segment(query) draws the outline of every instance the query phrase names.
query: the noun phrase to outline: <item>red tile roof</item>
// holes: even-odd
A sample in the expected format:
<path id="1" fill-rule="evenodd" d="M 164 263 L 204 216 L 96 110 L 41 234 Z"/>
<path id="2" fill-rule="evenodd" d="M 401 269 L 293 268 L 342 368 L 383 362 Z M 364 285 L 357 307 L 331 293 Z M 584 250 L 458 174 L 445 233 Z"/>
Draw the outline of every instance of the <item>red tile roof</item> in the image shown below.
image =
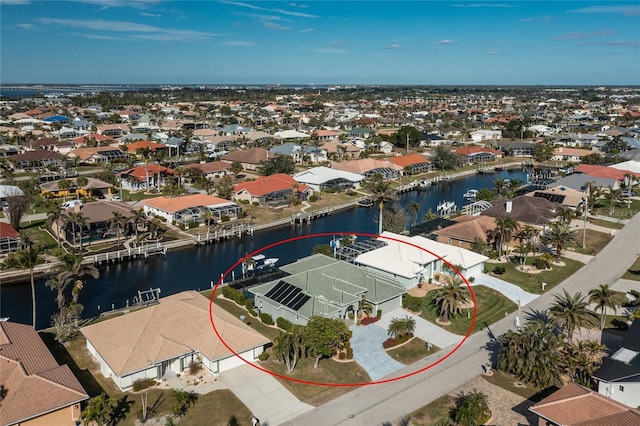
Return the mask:
<path id="1" fill-rule="evenodd" d="M 234 186 L 234 192 L 238 193 L 245 190 L 253 196 L 262 196 L 277 191 L 287 189 L 291 189 L 293 185 L 298 184 L 298 191 L 304 191 L 308 189 L 308 186 L 304 184 L 299 184 L 290 176 L 286 174 L 277 174 L 259 178 L 254 181 L 244 182 L 238 184 Z"/>
<path id="2" fill-rule="evenodd" d="M 171 176 L 175 173 L 172 169 L 164 167 L 159 165 L 154 164 L 150 164 L 147 166 L 139 166 L 134 168 L 127 171 L 122 172 L 121 175 L 126 175 L 133 176 L 137 178 L 142 181 L 145 181 L 147 174 L 147 169 L 149 176 L 157 175 L 159 173 L 163 175 L 167 175 Z"/>
<path id="3" fill-rule="evenodd" d="M 162 144 L 150 141 L 138 141 L 127 144 L 128 151 L 134 153 L 138 150 L 148 148 L 149 150 L 154 151 L 158 149 L 167 148 L 167 145 Z"/>
<path id="4" fill-rule="evenodd" d="M 419 154 L 412 154 L 396 157 L 392 157 L 386 158 L 393 163 L 403 167 L 407 167 L 413 165 L 427 163 L 430 161 Z"/>
<path id="5" fill-rule="evenodd" d="M 205 206 L 212 206 L 220 204 L 232 203 L 228 200 L 204 194 L 192 194 L 173 198 L 164 196 L 148 199 L 143 201 L 143 204 L 152 207 L 159 209 L 166 212 L 173 213 L 192 207 Z"/>
<path id="6" fill-rule="evenodd" d="M 583 173 L 590 176 L 604 178 L 612 179 L 623 180 L 625 175 L 630 174 L 640 177 L 640 174 L 629 171 L 621 170 L 610 167 L 599 165 L 595 165 L 581 164 L 576 167 L 575 171 L 579 173 Z"/>
<path id="7" fill-rule="evenodd" d="M 492 149 L 475 146 L 469 146 L 467 147 L 462 147 L 455 150 L 456 153 L 460 155 L 471 155 L 481 153 L 490 153 L 496 155 L 502 155 L 502 151 Z"/>
<path id="8" fill-rule="evenodd" d="M 0 238 L 18 238 L 19 234 L 17 230 L 10 224 L 2 222 L 0 222 Z"/>

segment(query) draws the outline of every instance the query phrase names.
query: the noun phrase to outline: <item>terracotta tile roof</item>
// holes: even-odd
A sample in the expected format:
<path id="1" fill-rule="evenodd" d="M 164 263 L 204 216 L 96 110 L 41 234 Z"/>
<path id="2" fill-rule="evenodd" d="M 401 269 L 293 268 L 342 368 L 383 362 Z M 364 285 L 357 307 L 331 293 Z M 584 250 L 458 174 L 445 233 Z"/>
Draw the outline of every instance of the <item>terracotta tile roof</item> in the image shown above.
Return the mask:
<path id="1" fill-rule="evenodd" d="M 577 156 L 581 156 L 579 157 L 590 155 L 594 153 L 593 151 L 585 149 L 575 148 L 558 147 L 554 149 L 554 155 L 562 155 Z"/>
<path id="2" fill-rule="evenodd" d="M 98 153 L 108 151 L 120 151 L 124 153 L 119 147 L 101 146 L 102 147 L 79 148 L 71 151 L 70 156 L 74 156 L 78 158 L 83 161 Z"/>
<path id="3" fill-rule="evenodd" d="M 361 151 L 359 148 L 351 144 L 345 144 L 337 140 L 325 142 L 322 146 L 322 148 L 329 152 L 338 152 L 338 147 L 346 148 L 346 153 L 357 153 Z"/>
<path id="4" fill-rule="evenodd" d="M 0 238 L 18 238 L 19 234 L 17 230 L 10 224 L 2 222 L 0 222 Z"/>
<path id="5" fill-rule="evenodd" d="M 492 202 L 493 207 L 484 210 L 480 215 L 498 218 L 509 216 L 523 223 L 535 225 L 544 225 L 548 224 L 550 220 L 556 217 L 559 208 L 563 208 L 562 204 L 554 203 L 544 198 L 534 197 L 520 196 L 511 200 L 512 204 L 512 209 L 510 213 L 506 213 L 506 199 L 497 200 Z"/>
<path id="6" fill-rule="evenodd" d="M 381 168 L 389 168 L 400 171 L 404 168 L 385 159 L 379 159 L 367 158 L 356 160 L 346 161 L 332 164 L 332 168 L 338 170 L 347 171 L 360 174 L 373 170 Z"/>
<path id="7" fill-rule="evenodd" d="M 212 162 L 200 163 L 188 164 L 180 167 L 187 168 L 193 168 L 198 169 L 205 173 L 219 172 L 221 171 L 228 170 L 231 166 L 230 164 L 225 162 L 219 161 Z"/>
<path id="8" fill-rule="evenodd" d="M 187 291 L 160 299 L 160 303 L 128 314 L 82 328 L 82 333 L 116 374 L 125 375 L 148 367 L 150 362 L 155 363 L 194 351 L 200 352 L 209 359 L 214 360 L 228 357 L 232 354 L 218 338 L 212 328 L 211 319 L 215 323 L 218 331 L 227 344 L 237 352 L 241 352 L 266 344 L 269 340 L 215 304 L 210 304 L 208 299 L 195 291 Z M 119 333 L 115 330 L 127 330 L 127 333 Z"/>
<path id="9" fill-rule="evenodd" d="M 624 426 L 640 425 L 640 411 L 631 408 L 572 382 L 568 384 L 553 394 L 528 409 L 534 413 L 556 424 L 570 426 Z"/>
<path id="10" fill-rule="evenodd" d="M 459 218 L 455 218 L 456 223 L 445 228 L 432 232 L 436 235 L 452 238 L 463 241 L 474 242 L 477 237 L 486 244 L 489 241 L 488 234 L 496 228 L 495 219 L 487 216 L 462 216 Z"/>
<path id="11" fill-rule="evenodd" d="M 154 151 L 158 149 L 167 148 L 167 145 L 154 142 L 150 141 L 137 141 L 135 142 L 129 143 L 125 145 L 128 149 L 129 152 L 134 153 L 138 150 L 147 148 L 152 151 Z"/>
<path id="12" fill-rule="evenodd" d="M 95 133 L 92 134 L 83 136 L 73 139 L 72 138 L 72 142 L 77 143 L 87 143 L 92 140 L 96 141 L 97 142 L 106 142 L 104 141 L 114 142 L 113 138 Z"/>
<path id="13" fill-rule="evenodd" d="M 221 157 L 221 160 L 229 162 L 237 161 L 241 163 L 252 164 L 258 164 L 268 159 L 272 158 L 276 155 L 262 148 L 257 147 L 249 150 L 238 150 L 225 155 Z"/>
<path id="14" fill-rule="evenodd" d="M 419 154 L 412 154 L 396 157 L 390 157 L 387 159 L 391 162 L 404 168 L 413 165 L 427 163 L 430 161 Z"/>
<path id="15" fill-rule="evenodd" d="M 292 177 L 286 174 L 277 174 L 269 176 L 260 177 L 253 181 L 244 182 L 234 185 L 234 193 L 238 193 L 244 190 L 251 194 L 253 196 L 262 196 L 277 191 L 288 189 L 292 189 L 293 185 L 298 183 Z M 308 189 L 308 186 L 304 184 L 298 184 L 298 191 L 304 191 Z"/>
<path id="16" fill-rule="evenodd" d="M 89 397 L 67 365 L 59 366 L 34 329 L 30 326 L 5 321 L 0 323 L 0 361 L 3 365 L 0 369 L 0 381 L 5 387 L 7 393 L 0 407 L 0 418 L 3 425 L 15 424 L 85 400 Z"/>
<path id="17" fill-rule="evenodd" d="M 174 173 L 173 169 L 168 168 L 158 165 L 154 164 L 150 164 L 147 166 L 139 166 L 129 170 L 123 172 L 119 175 L 128 176 L 133 176 L 137 178 L 141 181 L 145 181 L 147 174 L 147 170 L 149 176 L 158 175 L 158 173 L 167 176 L 167 175 L 172 176 Z"/>
<path id="18" fill-rule="evenodd" d="M 633 174 L 640 178 L 640 174 L 629 171 L 621 170 L 610 167 L 598 165 L 593 165 L 581 164 L 576 167 L 575 171 L 578 173 L 583 173 L 595 177 L 607 178 L 612 179 L 623 180 L 626 174 Z"/>
<path id="19" fill-rule="evenodd" d="M 455 153 L 461 155 L 471 155 L 481 153 L 490 153 L 496 155 L 502 155 L 502 152 L 497 150 L 475 146 L 469 146 L 467 147 L 462 147 L 455 150 Z"/>
<path id="20" fill-rule="evenodd" d="M 204 194 L 193 194 L 176 197 L 168 197 L 164 196 L 148 199 L 143 201 L 144 205 L 156 208 L 169 213 L 174 213 L 187 208 L 201 206 L 213 206 L 221 204 L 228 204 L 233 202 L 228 200 Z"/>

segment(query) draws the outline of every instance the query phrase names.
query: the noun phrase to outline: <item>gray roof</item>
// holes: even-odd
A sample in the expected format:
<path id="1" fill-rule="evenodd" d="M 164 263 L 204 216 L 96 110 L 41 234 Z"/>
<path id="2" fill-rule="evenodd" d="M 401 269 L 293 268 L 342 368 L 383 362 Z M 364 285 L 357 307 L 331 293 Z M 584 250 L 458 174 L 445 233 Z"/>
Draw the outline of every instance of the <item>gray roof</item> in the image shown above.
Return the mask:
<path id="1" fill-rule="evenodd" d="M 330 315 L 338 311 L 342 307 L 357 304 L 363 294 L 367 301 L 373 304 L 381 303 L 399 296 L 406 291 L 397 281 L 374 273 L 358 266 L 323 255 L 317 254 L 299 260 L 293 263 L 279 268 L 292 275 L 271 282 L 253 287 L 249 291 L 254 294 L 265 295 L 281 281 L 301 289 L 304 294 L 310 296 L 309 300 L 295 312 L 307 319 L 315 315 Z M 272 304 L 279 304 L 271 299 Z M 289 309 L 282 305 L 283 309 Z"/>
<path id="2" fill-rule="evenodd" d="M 560 179 L 549 185 L 549 187 L 553 187 L 562 186 L 581 191 L 584 191 L 587 183 L 592 183 L 599 187 L 609 187 L 616 184 L 616 179 L 612 179 L 596 177 L 581 173 L 574 173 Z"/>

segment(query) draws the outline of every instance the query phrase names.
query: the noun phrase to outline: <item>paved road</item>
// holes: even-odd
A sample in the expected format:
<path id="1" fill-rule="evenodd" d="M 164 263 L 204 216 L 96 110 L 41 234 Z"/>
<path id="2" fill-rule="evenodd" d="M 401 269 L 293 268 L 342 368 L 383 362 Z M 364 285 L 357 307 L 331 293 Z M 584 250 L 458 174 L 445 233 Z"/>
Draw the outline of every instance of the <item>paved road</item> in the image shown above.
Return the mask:
<path id="1" fill-rule="evenodd" d="M 491 338 L 500 335 L 513 327 L 515 313 L 471 336 L 460 349 L 436 366 L 418 374 L 401 380 L 380 385 L 364 386 L 346 394 L 284 424 L 291 425 L 372 425 L 395 421 L 447 393 L 481 373 L 481 365 L 490 361 L 490 356 L 495 354 L 496 345 Z M 637 214 L 613 239 L 601 252 L 582 268 L 550 292 L 542 295 L 523 308 L 525 320 L 528 313 L 544 311 L 554 300 L 553 294 L 565 288 L 570 294 L 579 291 L 584 294 L 601 284 L 615 282 L 636 259 L 640 253 L 640 214 Z M 446 355 L 446 348 L 427 360 L 420 361 L 396 373 L 396 377 L 425 367 Z"/>

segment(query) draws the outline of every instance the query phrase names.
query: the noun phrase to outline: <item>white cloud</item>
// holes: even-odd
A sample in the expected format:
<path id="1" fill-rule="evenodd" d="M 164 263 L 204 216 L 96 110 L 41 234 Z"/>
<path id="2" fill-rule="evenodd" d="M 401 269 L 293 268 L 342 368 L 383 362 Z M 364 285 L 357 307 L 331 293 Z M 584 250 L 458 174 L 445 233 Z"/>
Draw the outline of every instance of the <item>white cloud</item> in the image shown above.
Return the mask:
<path id="1" fill-rule="evenodd" d="M 600 14 L 619 14 L 625 16 L 635 16 L 640 15 L 640 5 L 612 5 L 608 6 L 593 6 L 572 10 L 571 9 L 570 13 L 577 13 Z"/>
<path id="2" fill-rule="evenodd" d="M 486 54 L 491 55 L 496 55 L 500 52 L 499 51 L 495 49 L 491 49 L 486 51 Z"/>
<path id="3" fill-rule="evenodd" d="M 317 30 L 314 28 L 307 28 L 302 30 L 299 32 L 305 33 L 309 32 L 313 32 Z"/>
<path id="4" fill-rule="evenodd" d="M 291 29 L 291 28 L 292 27 L 288 26 L 281 25 L 271 21 L 264 21 L 263 24 L 264 27 L 278 30 L 283 31 Z"/>
<path id="5" fill-rule="evenodd" d="M 22 24 L 18 24 L 15 26 L 25 29 L 32 29 L 36 27 L 32 24 L 26 23 Z"/>
<path id="6" fill-rule="evenodd" d="M 0 5 L 4 6 L 13 5 L 23 5 L 30 4 L 30 1 L 28 0 L 0 0 Z"/>
<path id="7" fill-rule="evenodd" d="M 384 49 L 402 49 L 402 46 L 398 44 L 392 44 L 384 47 L 386 48 Z"/>
<path id="8" fill-rule="evenodd" d="M 72 0 L 79 3 L 93 4 L 94 5 L 101 6 L 101 10 L 117 7 L 127 7 L 139 9 L 145 9 L 152 5 L 159 4 L 162 0 Z"/>
<path id="9" fill-rule="evenodd" d="M 145 12 L 139 14 L 142 16 L 149 17 L 155 17 L 160 18 L 163 16 L 159 14 L 147 13 L 143 13 Z"/>
<path id="10" fill-rule="evenodd" d="M 449 45 L 458 43 L 458 42 L 453 40 L 447 39 L 443 39 L 435 43 L 438 44 L 445 45 Z"/>
<path id="11" fill-rule="evenodd" d="M 276 8 L 267 8 L 248 3 L 231 1 L 221 1 L 221 3 L 247 8 L 254 10 L 267 11 L 284 15 L 286 15 L 307 18 L 317 18 L 317 16 L 305 13 L 294 11 L 290 11 L 282 9 Z"/>
<path id="12" fill-rule="evenodd" d="M 123 40 L 123 38 L 119 37 L 104 35 L 81 33 L 74 32 L 72 35 L 79 37 L 90 39 L 101 40 Z"/>
<path id="13" fill-rule="evenodd" d="M 318 48 L 313 50 L 314 52 L 328 54 L 343 54 L 347 52 L 343 49 L 333 48 Z"/>
<path id="14" fill-rule="evenodd" d="M 242 41 L 238 40 L 236 41 L 222 41 L 218 43 L 217 44 L 221 46 L 225 46 L 240 47 L 254 46 L 256 42 L 250 41 Z"/>

